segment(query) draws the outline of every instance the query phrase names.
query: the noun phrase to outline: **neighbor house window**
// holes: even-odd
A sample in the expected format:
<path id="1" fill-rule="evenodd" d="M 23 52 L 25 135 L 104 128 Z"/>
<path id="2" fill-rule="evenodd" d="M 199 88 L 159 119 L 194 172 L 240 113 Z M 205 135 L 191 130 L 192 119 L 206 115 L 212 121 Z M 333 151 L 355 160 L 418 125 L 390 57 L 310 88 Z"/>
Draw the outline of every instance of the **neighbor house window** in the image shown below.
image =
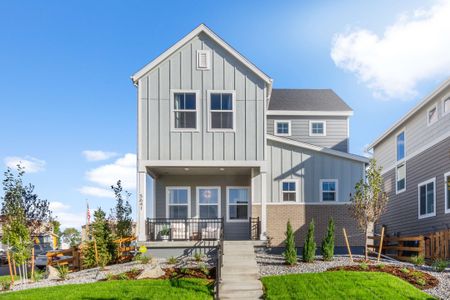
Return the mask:
<path id="1" fill-rule="evenodd" d="M 324 179 L 320 180 L 320 200 L 325 202 L 330 201 L 338 201 L 338 180 L 336 179 Z"/>
<path id="2" fill-rule="evenodd" d="M 209 129 L 215 131 L 227 131 L 234 130 L 235 118 L 234 114 L 235 110 L 235 96 L 234 92 L 226 92 L 228 91 L 220 92 L 214 91 L 209 93 Z"/>
<path id="3" fill-rule="evenodd" d="M 326 134 L 326 122 L 324 121 L 310 121 L 309 125 L 310 129 L 310 136 L 325 136 Z"/>
<path id="4" fill-rule="evenodd" d="M 437 106 L 435 105 L 427 111 L 427 124 L 430 125 L 434 123 L 438 120 L 438 113 Z"/>
<path id="5" fill-rule="evenodd" d="M 190 216 L 189 208 L 190 200 L 190 187 L 167 187 L 167 210 L 166 217 L 171 218 L 184 219 Z"/>
<path id="6" fill-rule="evenodd" d="M 250 195 L 248 187 L 227 187 L 227 221 L 248 221 L 248 211 L 249 195 Z"/>
<path id="7" fill-rule="evenodd" d="M 450 172 L 449 172 L 444 175 L 445 190 L 444 188 L 445 198 L 445 211 L 446 213 L 450 213 Z"/>
<path id="8" fill-rule="evenodd" d="M 435 206 L 436 197 L 435 186 L 435 178 L 419 184 L 418 187 L 419 212 L 419 219 L 422 218 L 434 216 L 436 215 Z"/>
<path id="9" fill-rule="evenodd" d="M 178 91 L 173 93 L 173 101 L 172 105 L 173 119 L 173 129 L 182 131 L 185 130 L 197 130 L 198 116 L 198 101 L 197 103 L 198 93 L 192 91 L 186 92 Z"/>
<path id="10" fill-rule="evenodd" d="M 285 202 L 296 202 L 297 200 L 297 187 L 298 185 L 296 180 L 285 180 L 281 182 L 281 193 L 282 201 Z"/>
<path id="11" fill-rule="evenodd" d="M 220 215 L 220 187 L 197 187 L 197 193 L 198 213 L 199 218 L 218 218 Z"/>
<path id="12" fill-rule="evenodd" d="M 448 97 L 444 98 L 443 103 L 442 109 L 443 111 L 443 115 L 445 115 L 449 113 L 450 113 L 450 96 L 446 96 Z"/>
<path id="13" fill-rule="evenodd" d="M 275 131 L 275 135 L 282 136 L 290 136 L 291 134 L 291 122 L 289 121 L 279 120 L 275 120 L 274 123 Z"/>
<path id="14" fill-rule="evenodd" d="M 405 163 L 401 164 L 396 167 L 396 192 L 397 194 L 402 192 L 406 190 L 406 167 Z"/>
<path id="15" fill-rule="evenodd" d="M 403 130 L 401 133 L 397 135 L 397 148 L 396 146 L 397 152 L 397 161 L 404 159 L 405 155 L 405 134 Z"/>

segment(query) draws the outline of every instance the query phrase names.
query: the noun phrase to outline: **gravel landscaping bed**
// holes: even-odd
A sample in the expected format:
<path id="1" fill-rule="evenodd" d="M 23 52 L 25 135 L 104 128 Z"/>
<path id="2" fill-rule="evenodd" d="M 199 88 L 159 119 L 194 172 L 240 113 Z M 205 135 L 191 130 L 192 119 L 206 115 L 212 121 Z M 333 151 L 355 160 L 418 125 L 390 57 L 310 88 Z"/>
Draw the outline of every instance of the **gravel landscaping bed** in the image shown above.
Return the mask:
<path id="1" fill-rule="evenodd" d="M 299 263 L 295 266 L 288 266 L 284 264 L 284 259 L 282 255 L 268 254 L 257 254 L 257 260 L 260 276 L 279 275 L 301 273 L 312 273 L 323 272 L 330 268 L 351 265 L 359 265 L 359 262 L 351 262 L 348 256 L 336 255 L 334 260 L 329 262 L 323 261 L 321 257 L 317 255 L 315 263 L 304 263 L 299 260 Z M 440 299 L 450 299 L 450 268 L 443 272 L 434 272 L 430 266 L 423 266 L 421 267 L 415 267 L 416 269 L 431 274 L 439 280 L 439 284 L 435 287 L 424 291 Z M 380 260 L 384 264 L 400 265 L 401 266 L 413 267 L 413 265 L 409 263 L 397 262 L 384 259 Z M 354 256 L 354 260 L 360 260 L 364 258 L 361 256 Z M 377 264 L 375 260 L 373 264 Z"/>

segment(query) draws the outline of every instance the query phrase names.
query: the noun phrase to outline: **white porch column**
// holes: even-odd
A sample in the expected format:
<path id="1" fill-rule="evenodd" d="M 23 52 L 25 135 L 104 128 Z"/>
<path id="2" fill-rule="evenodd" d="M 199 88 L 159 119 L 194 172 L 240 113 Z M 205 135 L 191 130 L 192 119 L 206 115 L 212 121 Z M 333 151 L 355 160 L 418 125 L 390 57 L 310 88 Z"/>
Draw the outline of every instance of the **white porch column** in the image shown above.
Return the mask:
<path id="1" fill-rule="evenodd" d="M 145 172 L 138 172 L 137 175 L 137 227 L 136 225 L 137 233 L 137 237 L 138 241 L 146 241 L 147 237 L 146 236 L 146 219 L 147 197 L 147 180 L 146 176 L 147 176 Z"/>
<path id="2" fill-rule="evenodd" d="M 267 186 L 266 188 L 267 182 L 267 174 L 265 170 L 260 173 L 261 185 L 261 229 L 260 240 L 266 240 L 267 238 L 267 212 L 266 208 L 267 198 Z"/>

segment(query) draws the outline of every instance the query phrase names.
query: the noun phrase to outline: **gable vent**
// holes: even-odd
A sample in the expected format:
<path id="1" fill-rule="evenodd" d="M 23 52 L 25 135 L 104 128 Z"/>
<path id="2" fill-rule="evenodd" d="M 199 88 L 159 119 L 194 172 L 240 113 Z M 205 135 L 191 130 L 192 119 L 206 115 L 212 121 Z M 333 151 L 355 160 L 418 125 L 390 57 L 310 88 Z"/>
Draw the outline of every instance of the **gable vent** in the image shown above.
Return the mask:
<path id="1" fill-rule="evenodd" d="M 210 68 L 210 50 L 197 50 L 197 69 L 202 70 L 209 70 Z"/>

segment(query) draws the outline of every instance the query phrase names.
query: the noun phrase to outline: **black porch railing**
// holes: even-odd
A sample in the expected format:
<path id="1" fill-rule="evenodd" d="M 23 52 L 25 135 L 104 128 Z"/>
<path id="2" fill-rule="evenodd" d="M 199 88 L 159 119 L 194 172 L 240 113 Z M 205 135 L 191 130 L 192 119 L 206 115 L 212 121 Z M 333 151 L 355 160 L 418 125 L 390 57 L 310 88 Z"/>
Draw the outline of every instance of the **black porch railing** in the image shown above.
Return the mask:
<path id="1" fill-rule="evenodd" d="M 260 218 L 258 217 L 254 218 L 250 217 L 249 220 L 249 229 L 250 239 L 253 240 L 258 240 L 260 239 L 261 229 L 261 225 Z"/>
<path id="2" fill-rule="evenodd" d="M 187 218 L 183 219 L 171 218 L 147 218 L 147 241 L 178 241 L 201 240 L 218 240 L 223 239 L 223 218 Z"/>

